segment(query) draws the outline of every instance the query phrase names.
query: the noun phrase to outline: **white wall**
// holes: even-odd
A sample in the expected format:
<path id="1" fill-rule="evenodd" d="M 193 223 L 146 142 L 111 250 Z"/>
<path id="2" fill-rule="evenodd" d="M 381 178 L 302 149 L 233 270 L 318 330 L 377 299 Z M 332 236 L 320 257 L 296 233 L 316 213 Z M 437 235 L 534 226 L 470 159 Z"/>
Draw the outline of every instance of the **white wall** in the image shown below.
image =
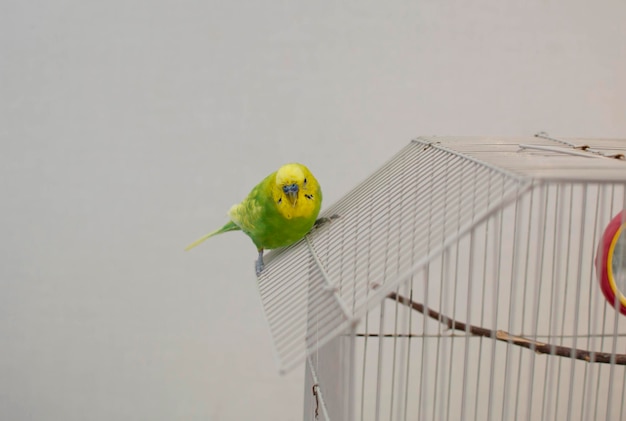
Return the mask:
<path id="1" fill-rule="evenodd" d="M 8 1 L 0 5 L 0 282 L 0 419 L 93 420 L 127 419 L 294 420 L 301 418 L 303 369 L 281 378 L 277 375 L 253 273 L 254 246 L 237 232 L 216 238 L 189 254 L 181 250 L 190 241 L 225 222 L 225 210 L 243 197 L 254 183 L 286 161 L 306 162 L 322 183 L 327 205 L 335 201 L 416 135 L 528 135 L 540 130 L 563 136 L 626 137 L 626 3 L 620 0 L 602 2 L 533 0 L 518 3 L 493 1 L 349 2 L 269 2 L 146 1 L 142 2 Z"/>

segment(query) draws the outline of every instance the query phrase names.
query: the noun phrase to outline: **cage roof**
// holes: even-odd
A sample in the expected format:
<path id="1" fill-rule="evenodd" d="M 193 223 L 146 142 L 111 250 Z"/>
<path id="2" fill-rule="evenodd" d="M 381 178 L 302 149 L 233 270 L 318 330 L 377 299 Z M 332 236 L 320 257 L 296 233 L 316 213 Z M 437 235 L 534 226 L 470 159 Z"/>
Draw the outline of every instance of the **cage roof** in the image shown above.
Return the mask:
<path id="1" fill-rule="evenodd" d="M 258 285 L 265 313 L 274 342 L 279 369 L 283 372 L 299 364 L 310 354 L 337 336 L 350 331 L 363 316 L 425 265 L 477 225 L 515 200 L 538 182 L 626 182 L 626 140 L 580 139 L 564 141 L 540 134 L 531 138 L 515 138 L 421 137 L 411 142 L 357 187 L 323 212 L 322 217 L 339 216 L 316 227 L 301 241 L 289 247 L 270 252 L 266 257 L 266 267 L 259 277 Z"/>
<path id="2" fill-rule="evenodd" d="M 556 139 L 544 134 L 540 134 L 531 138 L 463 137 L 439 137 L 419 138 L 425 141 L 436 142 L 440 145 L 456 152 L 528 178 L 570 181 L 591 181 L 595 180 L 612 181 L 624 181 L 626 177 L 626 139 L 570 139 L 566 140 Z"/>

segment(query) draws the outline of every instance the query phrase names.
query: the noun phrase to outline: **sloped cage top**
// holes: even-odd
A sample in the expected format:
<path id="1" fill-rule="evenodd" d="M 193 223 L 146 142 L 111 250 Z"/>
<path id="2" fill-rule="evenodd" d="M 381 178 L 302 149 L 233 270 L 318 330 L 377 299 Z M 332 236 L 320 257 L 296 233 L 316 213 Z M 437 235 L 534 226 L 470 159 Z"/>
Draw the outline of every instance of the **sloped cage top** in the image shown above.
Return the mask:
<path id="1" fill-rule="evenodd" d="M 322 217 L 339 216 L 314 229 L 301 241 L 289 247 L 269 253 L 258 284 L 266 316 L 274 342 L 279 368 L 283 372 L 303 361 L 308 355 L 337 336 L 350 331 L 367 311 L 378 305 L 386 296 L 475 226 L 514 201 L 534 184 L 542 180 L 581 181 L 588 179 L 607 179 L 626 182 L 626 162 L 601 156 L 626 154 L 625 141 L 594 141 L 595 150 L 587 151 L 547 139 L 439 138 L 415 139 L 372 175 L 339 201 L 324 211 Z"/>

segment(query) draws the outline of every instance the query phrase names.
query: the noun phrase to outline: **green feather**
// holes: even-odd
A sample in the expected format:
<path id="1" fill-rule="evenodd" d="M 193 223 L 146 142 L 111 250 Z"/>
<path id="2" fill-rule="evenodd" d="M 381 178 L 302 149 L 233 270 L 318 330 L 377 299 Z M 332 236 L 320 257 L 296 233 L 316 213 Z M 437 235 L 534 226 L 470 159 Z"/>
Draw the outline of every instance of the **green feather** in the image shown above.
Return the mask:
<path id="1" fill-rule="evenodd" d="M 203 242 L 209 238 L 216 235 L 229 231 L 240 230 L 240 229 L 234 222 L 230 221 L 222 227 L 205 235 L 187 246 L 185 249 L 187 251 Z"/>

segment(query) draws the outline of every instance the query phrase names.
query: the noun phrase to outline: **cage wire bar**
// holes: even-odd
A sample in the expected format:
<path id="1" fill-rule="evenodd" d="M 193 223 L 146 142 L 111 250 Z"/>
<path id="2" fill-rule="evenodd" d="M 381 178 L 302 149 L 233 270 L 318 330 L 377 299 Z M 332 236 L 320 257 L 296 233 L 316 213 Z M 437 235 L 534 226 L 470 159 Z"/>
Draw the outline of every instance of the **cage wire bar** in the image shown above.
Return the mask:
<path id="1" fill-rule="evenodd" d="M 305 361 L 305 419 L 343 420 L 538 419 L 625 419 L 626 370 L 616 359 L 626 351 L 626 327 L 621 315 L 604 300 L 597 281 L 594 259 L 604 228 L 614 216 L 626 207 L 626 162 L 613 159 L 626 151 L 623 141 L 597 140 L 589 153 L 583 140 L 559 143 L 543 133 L 532 139 L 454 138 L 421 138 L 414 140 L 350 193 L 323 213 L 340 217 L 313 230 L 301 243 L 267 254 L 266 268 L 259 278 L 259 288 L 276 351 L 279 369 L 283 372 Z M 623 270 L 617 283 L 626 287 Z"/>

